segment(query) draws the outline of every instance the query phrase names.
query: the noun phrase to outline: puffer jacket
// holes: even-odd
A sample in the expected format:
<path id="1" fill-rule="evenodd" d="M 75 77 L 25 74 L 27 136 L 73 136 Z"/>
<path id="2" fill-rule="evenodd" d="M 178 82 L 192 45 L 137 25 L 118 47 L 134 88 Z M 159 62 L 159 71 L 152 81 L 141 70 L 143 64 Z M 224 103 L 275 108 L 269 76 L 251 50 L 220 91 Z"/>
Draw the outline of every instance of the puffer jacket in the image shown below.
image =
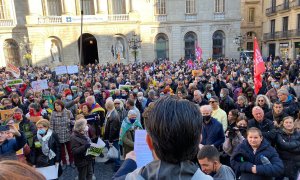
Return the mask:
<path id="1" fill-rule="evenodd" d="M 284 167 L 282 161 L 279 156 L 275 149 L 264 139 L 263 139 L 262 143 L 255 153 L 250 145 L 247 140 L 244 140 L 242 144 L 238 145 L 233 154 L 231 158 L 231 167 L 235 170 L 236 174 L 241 174 L 241 179 L 246 180 L 272 180 L 272 177 L 277 177 L 283 175 Z M 261 156 L 265 156 L 269 160 L 271 164 L 263 165 L 261 160 Z M 252 168 L 255 164 L 257 173 L 255 174 L 252 173 Z"/>

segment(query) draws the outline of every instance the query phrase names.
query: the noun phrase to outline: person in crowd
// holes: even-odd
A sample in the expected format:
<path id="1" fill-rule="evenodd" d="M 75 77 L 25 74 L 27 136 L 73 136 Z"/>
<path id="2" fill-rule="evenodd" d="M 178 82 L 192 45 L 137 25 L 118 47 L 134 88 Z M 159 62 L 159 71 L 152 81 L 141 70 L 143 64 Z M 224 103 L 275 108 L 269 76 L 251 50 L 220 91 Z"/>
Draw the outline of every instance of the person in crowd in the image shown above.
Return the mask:
<path id="1" fill-rule="evenodd" d="M 3 180 L 12 180 L 10 179 L 17 180 L 46 180 L 46 178 L 34 168 L 24 163 L 18 162 L 19 161 L 7 160 L 3 160 L 5 161 L 0 161 L 0 167 L 1 165 L 0 172 L 0 179 Z"/>
<path id="2" fill-rule="evenodd" d="M 278 152 L 280 157 L 283 161 L 284 167 L 284 175 L 280 178 L 278 178 L 278 180 L 287 177 L 291 180 L 296 180 L 300 170 L 300 132 L 295 130 L 294 119 L 293 117 L 289 116 L 283 118 L 279 132 L 277 134 L 275 144 L 276 142 L 276 146 L 277 152 Z"/>
<path id="3" fill-rule="evenodd" d="M 42 111 L 41 106 L 37 103 L 33 103 L 31 104 L 30 104 L 28 108 L 29 110 L 29 112 L 25 115 L 27 119 L 28 119 L 32 122 L 35 123 L 40 120 L 44 118 L 43 117 L 41 113 Z"/>
<path id="4" fill-rule="evenodd" d="M 256 106 L 258 106 L 262 108 L 265 114 L 269 112 L 271 109 L 271 103 L 269 99 L 266 95 L 259 94 L 256 98 L 255 105 Z"/>
<path id="5" fill-rule="evenodd" d="M 119 142 L 121 146 L 122 144 L 124 155 L 125 155 L 131 151 L 133 151 L 134 145 L 134 140 L 135 130 L 139 129 L 143 129 L 141 122 L 136 119 L 137 118 L 137 114 L 136 111 L 132 110 L 131 109 L 128 113 L 128 117 L 124 119 L 124 120 L 122 123 L 120 133 L 120 140 Z"/>
<path id="6" fill-rule="evenodd" d="M 115 109 L 116 109 L 119 115 L 120 119 L 120 122 L 121 124 L 126 117 L 127 115 L 127 112 L 124 106 L 124 103 L 119 99 L 115 99 L 114 102 Z"/>
<path id="7" fill-rule="evenodd" d="M 220 92 L 220 108 L 226 112 L 228 114 L 230 110 L 236 109 L 235 108 L 234 102 L 233 100 L 229 95 L 229 90 L 226 88 L 222 88 Z"/>
<path id="8" fill-rule="evenodd" d="M 105 106 L 107 110 L 106 122 L 105 126 L 104 139 L 107 148 L 110 149 L 111 147 L 115 147 L 118 151 L 120 150 L 119 146 L 119 142 L 120 124 L 120 119 L 119 115 L 114 106 L 114 102 L 112 100 L 108 100 L 105 105 Z M 116 171 L 119 169 L 120 165 L 120 157 L 117 158 L 113 160 L 115 164 L 114 167 L 114 171 Z M 106 162 L 108 163 L 112 160 L 110 160 Z"/>
<path id="9" fill-rule="evenodd" d="M 135 105 L 134 100 L 129 98 L 126 102 L 126 109 L 131 110 L 137 111 L 136 112 L 137 116 L 137 120 L 140 121 L 141 121 L 141 114 L 139 110 Z"/>
<path id="10" fill-rule="evenodd" d="M 273 141 L 275 137 L 274 124 L 271 120 L 265 118 L 263 109 L 261 107 L 257 106 L 256 106 L 252 109 L 252 113 L 254 118 L 249 120 L 248 124 L 248 128 L 255 127 L 261 130 L 263 137 L 267 139 L 269 142 L 273 142 Z"/>
<path id="11" fill-rule="evenodd" d="M 59 142 L 59 138 L 57 134 L 53 132 L 50 128 L 50 124 L 48 120 L 43 119 L 41 120 L 40 120 L 36 123 L 37 131 L 33 141 L 34 142 L 32 146 L 31 147 L 31 162 L 34 168 L 35 167 L 45 167 L 54 165 L 58 167 L 59 167 L 59 176 L 62 173 L 60 164 L 61 158 L 61 146 Z"/>
<path id="12" fill-rule="evenodd" d="M 222 124 L 223 128 L 223 130 L 226 130 L 228 125 L 227 119 L 227 115 L 225 111 L 219 107 L 219 98 L 217 96 L 213 96 L 209 99 L 209 103 L 212 108 L 212 112 L 211 116 L 217 120 Z"/>
<path id="13" fill-rule="evenodd" d="M 202 137 L 201 144 L 204 145 L 213 145 L 218 149 L 220 149 L 222 144 L 224 141 L 225 140 L 224 131 L 221 123 L 211 116 L 212 110 L 211 106 L 209 105 L 205 105 L 200 107 L 200 110 L 203 117 L 203 122 Z"/>
<path id="14" fill-rule="evenodd" d="M 248 118 L 252 118 L 253 117 L 251 111 L 252 107 L 253 106 L 249 105 L 247 98 L 243 95 L 239 95 L 237 98 L 236 109 L 241 113 L 245 114 Z"/>
<path id="15" fill-rule="evenodd" d="M 280 88 L 280 82 L 278 80 L 274 79 L 271 83 L 272 88 L 268 90 L 268 93 L 267 91 L 266 95 L 270 100 L 272 103 L 276 102 L 278 99 L 277 94 L 278 94 L 277 92 Z"/>
<path id="16" fill-rule="evenodd" d="M 63 170 L 66 169 L 67 165 L 66 153 L 68 153 L 69 161 L 70 164 L 72 168 L 75 168 L 73 157 L 71 149 L 70 136 L 71 138 L 71 119 L 73 119 L 73 114 L 68 110 L 64 108 L 64 103 L 60 100 L 56 100 L 54 103 L 54 110 L 51 115 L 50 122 L 50 128 L 52 131 L 58 135 L 59 142 L 61 146 L 61 150 L 62 168 Z"/>
<path id="17" fill-rule="evenodd" d="M 22 105 L 22 100 L 18 94 L 13 94 L 11 97 L 12 106 L 14 107 L 18 107 L 19 108 L 23 111 L 25 111 L 25 108 L 23 104 Z"/>
<path id="18" fill-rule="evenodd" d="M 50 116 L 53 110 L 49 107 L 49 105 L 48 100 L 44 99 L 41 99 L 39 103 L 42 109 L 41 114 L 43 118 L 49 120 L 50 118 Z"/>
<path id="19" fill-rule="evenodd" d="M 182 93 L 182 97 L 186 97 L 188 93 L 186 87 L 185 87 L 183 82 L 181 81 L 180 81 L 176 84 L 178 85 L 176 90 L 176 94 L 178 94 L 178 92 L 181 92 Z"/>
<path id="20" fill-rule="evenodd" d="M 14 108 L 12 104 L 12 103 L 11 99 L 7 98 L 3 98 L 1 101 L 2 106 L 1 109 L 2 110 L 6 110 Z"/>
<path id="21" fill-rule="evenodd" d="M 197 158 L 203 172 L 207 174 L 212 176 L 214 179 L 215 180 L 234 180 L 236 179 L 235 174 L 232 169 L 228 166 L 224 165 L 220 163 L 220 153 L 214 146 L 206 145 L 202 147 L 198 153 Z"/>
<path id="22" fill-rule="evenodd" d="M 156 98 L 155 97 L 157 93 L 156 94 L 155 90 L 151 89 L 151 91 L 150 89 L 147 95 L 148 95 L 147 104 L 146 102 L 146 107 L 148 107 L 150 103 L 155 101 Z"/>
<path id="23" fill-rule="evenodd" d="M 232 156 L 232 154 L 235 148 L 244 141 L 247 128 L 247 117 L 243 114 L 239 116 L 236 121 L 236 126 L 229 129 L 225 132 L 225 141 L 223 145 L 223 149 L 226 154 L 230 156 Z"/>
<path id="24" fill-rule="evenodd" d="M 196 158 L 200 141 L 202 125 L 202 117 L 197 106 L 186 100 L 179 100 L 174 97 L 167 96 L 162 98 L 155 102 L 154 108 L 149 112 L 149 119 L 145 117 L 145 125 L 147 132 L 146 141 L 153 155 L 154 160 L 143 167 L 136 169 L 137 166 L 135 161 L 136 159 L 135 153 L 131 152 L 127 154 L 124 162 L 118 172 L 114 175 L 113 179 L 196 179 L 211 180 L 212 178 L 202 172 L 194 161 Z M 181 137 L 177 135 L 181 133 Z M 171 141 L 170 139 L 175 139 Z"/>
<path id="25" fill-rule="evenodd" d="M 199 106 L 208 105 L 208 101 L 204 98 L 203 98 L 200 90 L 196 90 L 195 89 L 194 94 L 193 102 L 199 105 Z"/>
<path id="26" fill-rule="evenodd" d="M 78 173 L 78 179 L 81 180 L 92 180 L 93 174 L 93 159 L 94 159 L 92 155 L 86 155 L 87 149 L 90 148 L 92 142 L 88 135 L 88 130 L 89 128 L 87 124 L 87 120 L 83 119 L 80 119 L 75 122 L 74 129 L 74 131 L 71 137 L 71 145 L 74 158 L 75 166 L 77 167 Z"/>
<path id="27" fill-rule="evenodd" d="M 0 156 L 4 157 L 6 156 L 10 156 L 13 154 L 15 158 L 15 155 L 16 151 L 21 150 L 19 149 L 23 148 L 26 143 L 26 138 L 23 132 L 17 130 L 17 128 L 13 125 L 0 125 Z M 13 136 L 15 136 L 15 138 L 10 138 L 9 140 L 9 133 L 12 133 Z"/>
<path id="28" fill-rule="evenodd" d="M 66 109 L 69 110 L 72 114 L 74 118 L 77 113 L 77 103 L 79 102 L 80 98 L 81 97 L 76 97 L 73 101 L 73 95 L 71 90 L 69 89 L 65 89 L 64 92 L 63 91 L 65 97 L 66 97 L 63 101 L 64 104 Z"/>
<path id="29" fill-rule="evenodd" d="M 86 102 L 89 106 L 91 110 L 91 115 L 98 116 L 98 119 L 94 125 L 95 126 L 96 134 L 98 135 L 103 134 L 104 129 L 103 125 L 105 121 L 105 109 L 102 107 L 97 103 L 96 104 L 95 97 L 93 96 L 89 96 L 86 98 Z"/>
<path id="30" fill-rule="evenodd" d="M 273 121 L 275 127 L 278 128 L 280 127 L 281 122 L 283 119 L 283 118 L 288 116 L 289 115 L 284 112 L 283 103 L 279 101 L 277 101 L 273 103 L 273 105 L 272 110 L 265 114 L 266 119 L 270 119 L 269 120 Z"/>
<path id="31" fill-rule="evenodd" d="M 236 174 L 240 174 L 240 179 L 247 180 L 253 180 L 251 179 L 260 180 L 271 180 L 275 177 L 281 176 L 284 170 L 283 163 L 275 149 L 272 147 L 268 141 L 263 138 L 262 132 L 257 128 L 253 127 L 247 130 L 247 140 L 243 141 L 240 145 L 237 146 L 231 158 L 231 167 L 235 170 Z"/>
<path id="32" fill-rule="evenodd" d="M 225 131 L 236 126 L 236 122 L 239 116 L 239 111 L 237 109 L 233 109 L 229 111 L 228 114 L 228 119 L 227 117 L 228 121 L 228 127 Z"/>
<path id="33" fill-rule="evenodd" d="M 282 88 L 278 90 L 278 93 L 277 91 L 279 101 L 283 103 L 284 110 L 289 116 L 296 117 L 296 116 L 299 111 L 298 103 L 294 100 L 293 96 L 289 95 L 289 93 L 287 89 L 283 88 Z"/>
<path id="34" fill-rule="evenodd" d="M 137 94 L 137 98 L 140 103 L 141 103 L 143 111 L 144 111 L 144 110 L 146 107 L 147 102 L 147 98 L 145 96 L 144 98 L 144 93 L 142 92 L 138 92 Z"/>

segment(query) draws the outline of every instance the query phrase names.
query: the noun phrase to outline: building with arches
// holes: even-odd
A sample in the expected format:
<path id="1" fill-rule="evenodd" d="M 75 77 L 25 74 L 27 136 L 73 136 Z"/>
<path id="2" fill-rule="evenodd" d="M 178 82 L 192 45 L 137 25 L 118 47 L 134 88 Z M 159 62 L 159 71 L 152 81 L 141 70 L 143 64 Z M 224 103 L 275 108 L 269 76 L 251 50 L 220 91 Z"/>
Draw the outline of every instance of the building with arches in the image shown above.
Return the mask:
<path id="1" fill-rule="evenodd" d="M 167 58 L 177 62 L 180 58 L 195 59 L 195 47 L 197 43 L 203 50 L 203 59 L 224 57 L 239 58 L 238 46 L 233 43 L 235 37 L 240 34 L 241 16 L 241 0 L 114 0 L 26 0 L 22 1 L 6 0 L 0 0 L 0 49 L 6 49 L 5 53 L 0 53 L 0 66 L 5 66 L 7 60 L 12 59 L 7 57 L 8 52 L 13 52 L 15 64 L 25 65 L 24 55 L 29 52 L 32 58 L 30 63 L 39 65 L 46 64 L 56 65 L 63 64 L 78 64 L 116 62 L 133 63 L 135 57 L 141 62 Z M 132 39 L 134 34 L 137 34 L 137 38 L 142 41 L 139 49 L 135 52 L 130 47 L 128 41 Z M 81 8 L 83 12 L 83 29 L 81 37 Z M 14 40 L 17 46 L 7 45 L 10 39 Z"/>

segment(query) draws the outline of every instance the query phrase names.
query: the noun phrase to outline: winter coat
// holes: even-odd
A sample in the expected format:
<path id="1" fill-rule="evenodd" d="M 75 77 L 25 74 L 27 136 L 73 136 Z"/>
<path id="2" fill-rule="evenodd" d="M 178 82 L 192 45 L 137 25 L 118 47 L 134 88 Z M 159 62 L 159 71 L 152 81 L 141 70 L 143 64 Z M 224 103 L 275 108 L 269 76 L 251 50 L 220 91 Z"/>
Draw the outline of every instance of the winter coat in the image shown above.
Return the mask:
<path id="1" fill-rule="evenodd" d="M 71 120 L 69 119 L 73 119 L 72 114 L 69 110 L 64 109 L 62 112 L 53 111 L 51 115 L 50 122 L 50 129 L 51 129 L 58 135 L 60 144 L 61 143 L 65 143 L 69 141 L 70 141 L 71 132 L 71 128 L 70 126 Z"/>
<path id="2" fill-rule="evenodd" d="M 296 177 L 298 169 L 299 171 L 300 169 L 300 132 L 294 131 L 294 133 L 292 134 L 288 134 L 280 128 L 277 133 L 276 140 L 276 147 L 277 151 L 285 166 L 285 175 L 289 177 Z"/>
<path id="3" fill-rule="evenodd" d="M 58 136 L 56 133 L 52 132 L 52 134 L 50 138 L 49 137 L 48 145 L 49 149 L 51 149 L 56 155 L 53 159 L 49 161 L 49 166 L 54 165 L 55 165 L 56 162 L 60 163 L 61 159 L 61 145 L 60 145 Z M 41 147 L 36 147 L 35 143 L 39 141 L 37 137 L 37 135 L 36 134 L 33 140 L 33 144 L 31 147 L 31 149 L 30 160 L 32 164 L 38 166 L 36 167 L 40 167 L 38 163 L 37 165 L 37 161 L 40 156 L 44 156 L 43 152 Z"/>
<path id="4" fill-rule="evenodd" d="M 269 112 L 265 114 L 265 118 L 271 120 L 272 121 L 276 121 L 279 125 L 280 123 L 283 119 L 283 118 L 288 116 L 289 115 L 284 112 L 283 111 L 280 115 L 276 116 L 274 115 L 273 111 L 274 110 L 270 111 Z"/>
<path id="5" fill-rule="evenodd" d="M 87 144 L 91 144 L 90 143 L 87 138 L 83 135 L 77 132 L 74 132 L 71 137 L 71 146 L 74 159 L 74 162 L 77 167 L 81 167 L 86 166 L 93 161 L 93 157 L 90 155 L 86 156 L 86 152 L 88 148 Z"/>
<path id="6" fill-rule="evenodd" d="M 202 132 L 202 140 L 201 144 L 206 145 L 213 145 L 217 148 L 220 149 L 223 142 L 224 142 L 225 138 L 224 131 L 221 123 L 214 118 L 211 118 L 211 121 L 207 124 L 203 123 Z"/>
<path id="7" fill-rule="evenodd" d="M 261 130 L 262 132 L 263 137 L 267 139 L 269 142 L 273 142 L 276 136 L 276 135 L 273 122 L 270 120 L 265 118 L 261 123 L 258 122 L 254 119 L 249 120 L 248 123 L 248 128 L 255 127 Z"/>
<path id="8" fill-rule="evenodd" d="M 31 147 L 33 142 L 34 136 L 35 135 L 37 131 L 35 126 L 34 123 L 33 123 L 24 116 L 23 115 L 23 119 L 19 124 L 20 131 L 24 132 L 25 136 L 27 140 L 28 145 Z"/>
<path id="9" fill-rule="evenodd" d="M 14 153 L 22 148 L 26 143 L 26 138 L 23 132 L 20 132 L 21 136 L 16 136 L 16 137 L 12 139 L 6 140 L 0 145 L 0 157 L 2 156 L 6 156 Z"/>
<path id="10" fill-rule="evenodd" d="M 255 153 L 250 145 L 247 140 L 244 140 L 242 144 L 238 145 L 233 154 L 231 158 L 231 167 L 235 170 L 236 174 L 241 172 L 241 179 L 244 180 L 272 180 L 272 177 L 277 177 L 282 175 L 284 169 L 282 161 L 279 157 L 278 153 L 276 151 L 267 141 L 263 139 L 260 146 Z M 261 160 L 261 156 L 265 156 L 269 160 L 271 164 L 263 165 Z M 256 165 L 256 169 L 257 173 L 255 174 L 252 173 L 252 169 L 253 165 Z"/>
<path id="11" fill-rule="evenodd" d="M 298 112 L 299 112 L 298 108 L 299 108 L 297 101 L 296 103 L 295 101 L 291 95 L 289 95 L 287 101 L 285 102 L 283 102 L 284 111 L 289 115 L 293 117 L 296 117 Z"/>
<path id="12" fill-rule="evenodd" d="M 223 99 L 221 97 L 220 104 L 220 108 L 222 109 L 228 114 L 230 110 L 235 109 L 235 107 L 233 99 L 230 97 L 228 96 Z"/>
<path id="13" fill-rule="evenodd" d="M 107 119 L 106 123 L 104 136 L 104 140 L 108 140 L 110 142 L 114 142 L 112 141 L 117 140 L 119 139 L 120 125 L 120 118 L 117 111 L 115 110 L 113 110 L 110 115 Z"/>

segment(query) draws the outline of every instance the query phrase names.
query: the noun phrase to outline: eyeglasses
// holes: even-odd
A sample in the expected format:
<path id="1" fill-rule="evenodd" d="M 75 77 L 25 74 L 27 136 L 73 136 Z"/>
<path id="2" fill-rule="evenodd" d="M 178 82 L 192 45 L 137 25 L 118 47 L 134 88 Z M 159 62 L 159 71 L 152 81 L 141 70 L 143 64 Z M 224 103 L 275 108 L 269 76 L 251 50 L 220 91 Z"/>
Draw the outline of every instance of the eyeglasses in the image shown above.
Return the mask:
<path id="1" fill-rule="evenodd" d="M 258 100 L 258 102 L 264 102 L 264 100 Z"/>
<path id="2" fill-rule="evenodd" d="M 120 103 L 113 103 L 116 105 L 120 105 Z"/>
<path id="3" fill-rule="evenodd" d="M 209 101 L 209 103 L 215 103 L 217 101 Z"/>

